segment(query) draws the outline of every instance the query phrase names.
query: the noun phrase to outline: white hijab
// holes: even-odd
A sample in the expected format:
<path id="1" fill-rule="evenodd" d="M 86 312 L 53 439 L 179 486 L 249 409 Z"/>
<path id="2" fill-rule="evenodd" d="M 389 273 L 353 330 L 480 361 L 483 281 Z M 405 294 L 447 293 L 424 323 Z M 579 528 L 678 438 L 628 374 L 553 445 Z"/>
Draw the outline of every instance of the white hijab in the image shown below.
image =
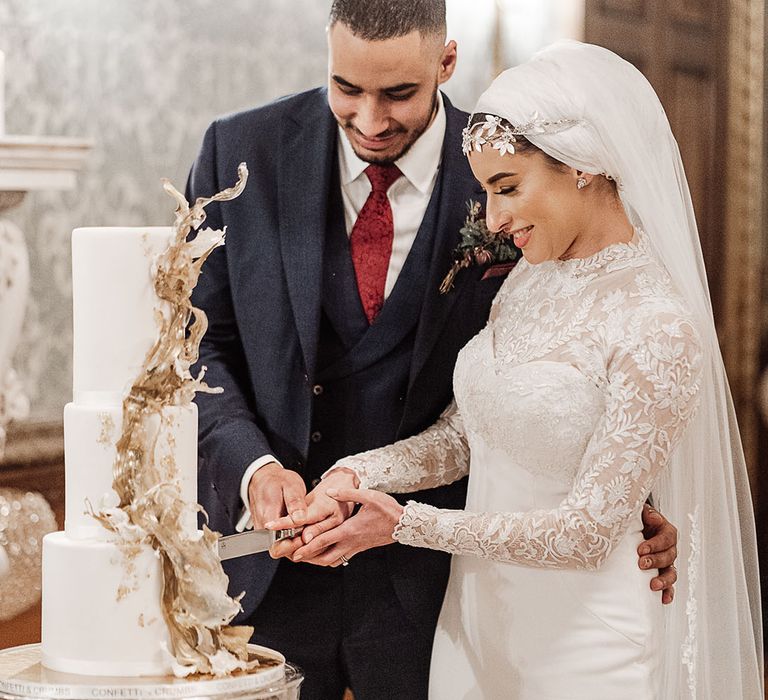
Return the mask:
<path id="1" fill-rule="evenodd" d="M 734 411 L 715 330 L 704 265 L 692 203 L 679 151 L 661 103 L 650 84 L 634 66 L 602 47 L 567 40 L 544 49 L 526 63 L 501 73 L 480 98 L 474 112 L 503 117 L 540 150 L 575 169 L 608 175 L 618 183 L 621 201 L 632 224 L 646 232 L 653 250 L 688 303 L 702 339 L 705 356 L 700 408 L 653 493 L 657 506 L 679 529 L 678 581 L 674 603 L 666 608 L 666 635 L 657 642 L 665 646 L 664 698 L 763 698 L 762 633 L 755 527 L 746 469 Z"/>

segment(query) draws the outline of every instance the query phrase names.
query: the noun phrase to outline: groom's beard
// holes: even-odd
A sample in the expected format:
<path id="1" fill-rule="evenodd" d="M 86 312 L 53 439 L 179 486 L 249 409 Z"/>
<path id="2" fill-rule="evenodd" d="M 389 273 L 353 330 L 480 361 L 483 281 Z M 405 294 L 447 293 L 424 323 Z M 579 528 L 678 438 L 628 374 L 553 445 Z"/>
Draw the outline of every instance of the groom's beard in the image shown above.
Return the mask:
<path id="1" fill-rule="evenodd" d="M 434 91 L 430 110 L 422 122 L 409 130 L 402 126 L 398 128 L 388 130 L 375 136 L 385 138 L 399 134 L 407 134 L 406 141 L 393 153 L 389 153 L 378 156 L 374 156 L 369 153 L 360 153 L 353 138 L 348 139 L 353 150 L 360 159 L 367 163 L 382 165 L 393 163 L 405 155 L 431 124 L 439 106 L 436 85 Z M 361 134 L 350 120 L 340 125 L 348 133 Z"/>

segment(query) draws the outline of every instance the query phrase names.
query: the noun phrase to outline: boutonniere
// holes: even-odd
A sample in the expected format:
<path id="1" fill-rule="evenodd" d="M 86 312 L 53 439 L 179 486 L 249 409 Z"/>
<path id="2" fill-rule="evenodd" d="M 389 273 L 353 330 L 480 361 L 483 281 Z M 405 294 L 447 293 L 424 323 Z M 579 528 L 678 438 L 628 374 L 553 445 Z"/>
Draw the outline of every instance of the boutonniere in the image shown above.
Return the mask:
<path id="1" fill-rule="evenodd" d="M 515 247 L 510 239 L 498 234 L 491 233 L 488 229 L 484 218 L 480 218 L 481 206 L 479 202 L 470 200 L 467 204 L 468 215 L 463 226 L 460 230 L 460 243 L 453 251 L 454 263 L 440 286 L 440 293 L 445 294 L 452 289 L 455 277 L 462 269 L 467 268 L 474 264 L 481 265 L 490 264 L 494 267 L 498 265 L 506 268 L 505 273 L 520 258 L 520 250 Z"/>

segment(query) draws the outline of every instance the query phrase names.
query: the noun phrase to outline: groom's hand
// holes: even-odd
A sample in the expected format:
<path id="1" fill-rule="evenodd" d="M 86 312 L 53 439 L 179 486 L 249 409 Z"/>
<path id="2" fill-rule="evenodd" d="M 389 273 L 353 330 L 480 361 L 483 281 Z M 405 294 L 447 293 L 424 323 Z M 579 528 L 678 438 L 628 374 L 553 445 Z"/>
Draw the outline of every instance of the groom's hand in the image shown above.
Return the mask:
<path id="1" fill-rule="evenodd" d="M 289 527 L 302 526 L 306 521 L 306 490 L 303 479 L 298 473 L 286 469 L 276 462 L 270 462 L 254 473 L 249 484 L 248 493 L 251 514 L 255 530 L 265 528 L 265 523 L 276 519 L 284 515 L 290 515 L 293 524 Z"/>
<path id="2" fill-rule="evenodd" d="M 646 503 L 642 515 L 645 541 L 638 547 L 639 565 L 643 570 L 659 569 L 659 574 L 650 581 L 651 590 L 662 591 L 662 604 L 670 604 L 674 597 L 674 585 L 677 579 L 677 573 L 674 563 L 677 557 L 677 543 L 678 537 L 677 528 L 653 507 Z"/>
<path id="3" fill-rule="evenodd" d="M 352 470 L 341 467 L 330 472 L 306 497 L 307 510 L 301 535 L 292 539 L 279 541 L 269 550 L 273 558 L 287 557 L 291 558 L 295 551 L 312 541 L 315 537 L 336 527 L 346 520 L 352 513 L 355 504 L 340 502 L 326 494 L 329 489 L 356 489 L 360 481 Z M 289 515 L 274 521 L 268 522 L 264 525 L 270 529 L 289 529 L 297 525 Z"/>

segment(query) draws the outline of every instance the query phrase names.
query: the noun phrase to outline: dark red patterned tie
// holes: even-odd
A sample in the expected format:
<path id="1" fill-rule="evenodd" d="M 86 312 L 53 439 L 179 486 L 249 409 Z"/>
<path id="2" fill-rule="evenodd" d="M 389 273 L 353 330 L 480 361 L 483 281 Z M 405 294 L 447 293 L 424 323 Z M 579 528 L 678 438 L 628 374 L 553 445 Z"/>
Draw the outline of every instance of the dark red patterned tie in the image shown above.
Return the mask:
<path id="1" fill-rule="evenodd" d="M 393 215 L 386 191 L 402 174 L 394 164 L 381 165 L 371 164 L 364 170 L 371 183 L 372 189 L 354 224 L 350 237 L 350 248 L 360 297 L 368 320 L 371 324 L 383 306 L 385 286 L 394 236 Z"/>

